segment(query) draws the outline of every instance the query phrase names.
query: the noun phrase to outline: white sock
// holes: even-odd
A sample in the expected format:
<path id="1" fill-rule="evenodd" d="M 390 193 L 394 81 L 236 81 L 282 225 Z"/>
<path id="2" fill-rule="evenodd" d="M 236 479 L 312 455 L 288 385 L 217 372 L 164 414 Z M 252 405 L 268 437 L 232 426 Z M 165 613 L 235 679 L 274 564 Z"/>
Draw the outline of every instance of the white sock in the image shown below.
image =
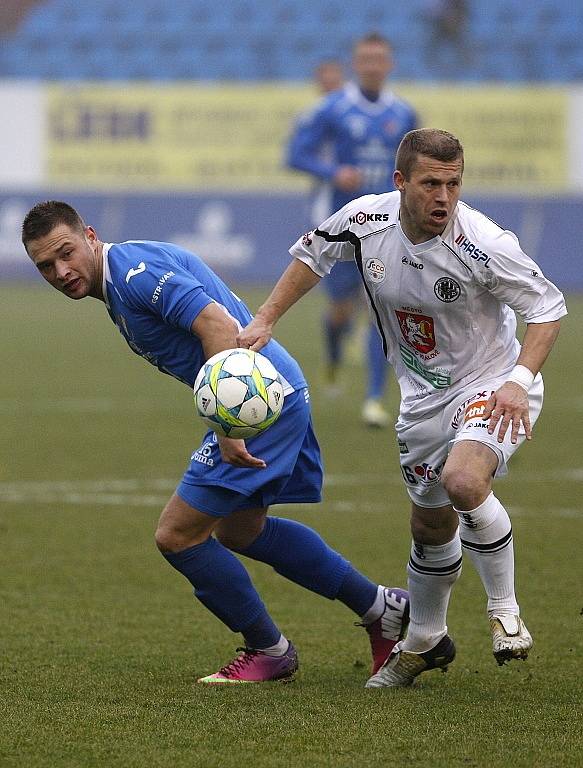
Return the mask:
<path id="1" fill-rule="evenodd" d="M 258 649 L 263 653 L 270 656 L 283 656 L 287 651 L 289 646 L 289 642 L 282 633 L 277 643 L 267 648 Z"/>
<path id="2" fill-rule="evenodd" d="M 446 616 L 450 595 L 454 584 L 461 572 L 462 556 L 460 541 L 457 532 L 453 540 L 443 545 L 423 545 L 413 542 L 410 559 L 407 567 L 410 604 L 410 621 L 407 636 L 400 646 L 404 650 L 421 653 L 434 647 L 447 634 Z"/>
<path id="3" fill-rule="evenodd" d="M 377 589 L 377 594 L 375 600 L 372 605 L 362 617 L 362 623 L 366 626 L 374 622 L 384 613 L 385 607 L 385 601 L 384 586 L 379 585 Z"/>
<path id="4" fill-rule="evenodd" d="M 475 509 L 467 511 L 455 510 L 458 514 L 460 523 L 460 536 L 463 549 L 471 559 L 481 579 L 488 598 L 487 606 L 489 615 L 496 613 L 519 614 L 514 588 L 514 554 L 511 522 L 505 509 L 492 491 L 484 502 Z"/>

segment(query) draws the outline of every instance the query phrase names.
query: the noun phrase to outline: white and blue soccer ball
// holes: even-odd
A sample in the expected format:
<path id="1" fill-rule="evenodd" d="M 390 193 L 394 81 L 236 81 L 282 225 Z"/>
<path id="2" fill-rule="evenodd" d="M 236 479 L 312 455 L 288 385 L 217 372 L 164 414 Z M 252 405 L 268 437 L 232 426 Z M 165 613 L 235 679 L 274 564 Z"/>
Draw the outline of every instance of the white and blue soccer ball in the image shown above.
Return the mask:
<path id="1" fill-rule="evenodd" d="M 210 428 L 221 436 L 248 439 L 261 433 L 274 423 L 279 416 L 283 406 L 284 396 L 282 379 L 273 364 L 262 354 L 243 348 L 225 350 L 209 358 L 199 371 L 194 384 L 194 397 L 198 413 Z"/>

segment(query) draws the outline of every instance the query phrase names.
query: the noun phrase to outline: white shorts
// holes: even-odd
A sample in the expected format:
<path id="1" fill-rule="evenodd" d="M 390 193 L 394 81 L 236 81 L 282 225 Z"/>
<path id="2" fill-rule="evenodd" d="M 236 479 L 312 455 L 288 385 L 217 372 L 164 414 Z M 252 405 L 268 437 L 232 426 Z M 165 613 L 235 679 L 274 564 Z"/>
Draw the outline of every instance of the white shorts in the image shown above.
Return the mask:
<path id="1" fill-rule="evenodd" d="M 507 474 L 507 463 L 509 459 L 526 438 L 523 425 L 520 426 L 517 444 L 511 443 L 511 430 L 509 426 L 502 444 L 497 441 L 498 426 L 493 435 L 488 433 L 488 423 L 482 419 L 487 400 L 506 381 L 506 377 L 485 380 L 481 386 L 474 385 L 463 390 L 440 412 L 433 416 L 409 421 L 406 416 L 400 416 L 396 425 L 402 475 L 409 495 L 413 502 L 419 506 L 433 508 L 451 503 L 440 481 L 441 472 L 453 444 L 466 440 L 476 441 L 489 446 L 499 458 L 495 477 Z M 530 422 L 534 425 L 542 409 L 544 389 L 542 377 L 539 372 L 529 390 Z"/>

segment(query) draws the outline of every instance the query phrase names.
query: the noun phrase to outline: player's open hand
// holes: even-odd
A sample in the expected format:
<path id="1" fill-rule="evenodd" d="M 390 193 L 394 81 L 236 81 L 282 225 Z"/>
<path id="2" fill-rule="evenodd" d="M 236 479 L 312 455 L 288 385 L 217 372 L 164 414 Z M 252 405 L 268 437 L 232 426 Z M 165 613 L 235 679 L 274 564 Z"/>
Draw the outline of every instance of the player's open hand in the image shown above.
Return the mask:
<path id="1" fill-rule="evenodd" d="M 221 436 L 217 436 L 218 443 L 223 461 L 234 466 L 242 468 L 259 469 L 267 468 L 264 460 L 252 456 L 247 450 L 244 439 L 235 439 Z"/>
<path id="2" fill-rule="evenodd" d="M 269 342 L 272 336 L 272 325 L 256 317 L 244 328 L 240 332 L 237 337 L 237 346 L 243 348 L 247 348 L 257 352 Z"/>
<path id="3" fill-rule="evenodd" d="M 530 420 L 528 394 L 522 386 L 514 382 L 508 382 L 504 383 L 489 399 L 482 417 L 485 421 L 489 420 L 488 429 L 489 434 L 493 434 L 498 426 L 497 441 L 502 443 L 509 427 L 511 427 L 511 443 L 516 444 L 521 423 L 523 424 L 527 440 L 531 440 L 532 434 Z"/>

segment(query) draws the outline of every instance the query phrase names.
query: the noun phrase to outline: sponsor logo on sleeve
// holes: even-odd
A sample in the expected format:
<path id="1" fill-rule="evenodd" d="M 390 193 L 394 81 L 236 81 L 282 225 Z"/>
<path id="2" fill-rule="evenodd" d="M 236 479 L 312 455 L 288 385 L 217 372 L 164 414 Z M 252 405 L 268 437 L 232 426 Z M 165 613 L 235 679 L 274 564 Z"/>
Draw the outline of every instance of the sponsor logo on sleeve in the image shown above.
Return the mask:
<path id="1" fill-rule="evenodd" d="M 175 275 L 174 271 L 169 271 L 160 278 L 151 298 L 151 303 L 155 304 L 158 300 L 160 296 L 164 286 L 171 277 Z"/>
<path id="2" fill-rule="evenodd" d="M 313 231 L 310 231 L 303 234 L 302 239 L 302 245 L 305 247 L 309 247 L 312 245 L 313 239 Z"/>
<path id="3" fill-rule="evenodd" d="M 489 268 L 490 256 L 480 249 L 462 233 L 455 239 L 455 242 L 458 246 L 460 251 L 463 251 L 473 259 L 484 264 L 485 267 Z"/>

